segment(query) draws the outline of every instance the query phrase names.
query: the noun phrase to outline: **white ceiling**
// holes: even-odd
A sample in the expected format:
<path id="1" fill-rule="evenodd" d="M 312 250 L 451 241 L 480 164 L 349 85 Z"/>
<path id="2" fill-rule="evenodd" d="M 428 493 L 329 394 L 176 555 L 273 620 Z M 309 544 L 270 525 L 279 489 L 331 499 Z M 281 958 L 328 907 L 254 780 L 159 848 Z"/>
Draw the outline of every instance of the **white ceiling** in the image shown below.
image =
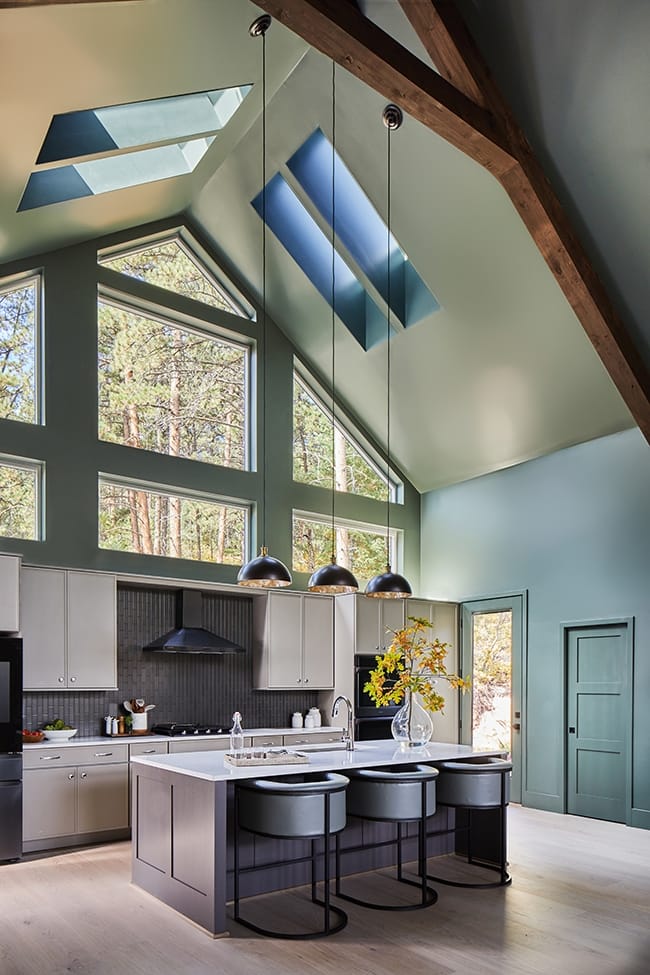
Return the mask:
<path id="1" fill-rule="evenodd" d="M 406 474 L 421 491 L 468 478 L 632 425 L 631 417 L 504 192 L 484 170 L 410 118 L 393 138 L 392 230 L 441 304 L 441 311 L 396 336 L 391 345 L 391 454 Z M 253 92 L 193 175 L 17 214 L 15 210 L 53 113 L 245 83 L 260 79 L 260 42 L 248 37 L 248 26 L 260 11 L 245 0 L 144 0 L 133 3 L 50 6 L 0 11 L 5 56 L 0 61 L 1 104 L 0 260 L 7 261 L 186 211 L 195 227 L 251 293 L 261 298 L 261 223 L 249 203 L 261 187 L 260 85 Z M 266 173 L 271 176 L 319 124 L 327 134 L 331 127 L 330 63 L 275 23 L 267 36 L 268 88 Z M 271 233 L 267 238 L 267 302 L 270 313 L 321 379 L 329 377 L 330 309 Z M 337 148 L 381 213 L 386 211 L 385 130 L 380 120 L 385 101 L 342 70 L 337 71 Z M 338 322 L 336 334 L 336 386 L 347 407 L 382 445 L 386 431 L 386 345 L 364 352 Z M 392 18 L 388 28 L 418 48 L 406 21 L 396 22 L 397 5 L 369 1 L 368 14 Z"/>

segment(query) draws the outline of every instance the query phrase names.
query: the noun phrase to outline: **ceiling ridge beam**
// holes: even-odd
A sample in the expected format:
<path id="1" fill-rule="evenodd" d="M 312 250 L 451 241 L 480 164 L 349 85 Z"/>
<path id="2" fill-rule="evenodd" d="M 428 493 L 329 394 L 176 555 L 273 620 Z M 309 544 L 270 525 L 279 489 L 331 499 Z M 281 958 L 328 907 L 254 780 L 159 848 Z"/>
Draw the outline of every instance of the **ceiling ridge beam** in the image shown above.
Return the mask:
<path id="1" fill-rule="evenodd" d="M 335 0 L 256 0 L 256 5 L 383 96 L 399 105 L 409 114 L 498 177 L 502 177 L 516 164 L 503 135 L 490 113 L 457 89 L 422 60 L 410 52 L 362 14 L 354 4 Z"/>
<path id="2" fill-rule="evenodd" d="M 650 443 L 650 374 L 624 323 L 615 310 L 603 285 L 532 148 L 504 98 L 453 0 L 399 0 L 400 5 L 437 68 L 449 81 L 470 96 L 473 90 L 478 90 L 481 104 L 487 107 L 517 162 L 509 171 L 495 174 L 505 189 L 622 397 L 646 438 Z"/>

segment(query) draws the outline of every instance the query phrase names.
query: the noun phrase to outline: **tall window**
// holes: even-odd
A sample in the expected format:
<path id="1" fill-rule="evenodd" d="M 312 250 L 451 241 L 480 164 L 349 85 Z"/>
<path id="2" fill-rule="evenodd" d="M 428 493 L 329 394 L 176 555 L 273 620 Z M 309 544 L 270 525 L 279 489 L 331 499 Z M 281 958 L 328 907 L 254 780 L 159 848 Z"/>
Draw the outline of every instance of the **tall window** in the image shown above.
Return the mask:
<path id="1" fill-rule="evenodd" d="M 0 536 L 13 538 L 37 540 L 41 538 L 40 525 L 40 489 L 42 473 L 42 467 L 38 462 L 20 461 L 0 456 Z"/>
<path id="2" fill-rule="evenodd" d="M 99 439 L 171 455 L 241 469 L 248 468 L 248 418 L 249 350 L 247 346 L 183 326 L 171 320 L 162 320 L 114 302 L 100 299 L 98 314 Z"/>
<path id="3" fill-rule="evenodd" d="M 101 548 L 168 557 L 189 559 L 204 562 L 237 565 L 245 561 L 248 549 L 247 540 L 249 513 L 247 507 L 215 499 L 201 498 L 178 491 L 163 491 L 144 484 L 99 477 L 99 544 Z"/>
<path id="4" fill-rule="evenodd" d="M 386 531 L 376 526 L 358 524 L 337 519 L 335 523 L 335 553 L 337 563 L 344 565 L 352 571 L 362 585 L 377 573 L 377 568 L 386 562 Z M 329 563 L 332 552 L 332 532 L 331 519 L 294 511 L 293 520 L 293 550 L 292 567 L 294 571 L 312 573 L 320 566 Z M 392 530 L 390 534 L 391 562 L 396 566 L 397 531 Z"/>
<path id="5" fill-rule="evenodd" d="M 334 422 L 334 438 L 332 438 L 332 414 L 309 388 L 301 376 L 294 372 L 293 407 L 293 476 L 296 481 L 331 489 L 333 473 L 335 490 L 386 501 L 388 480 L 362 449 L 338 423 Z M 391 501 L 396 499 L 396 486 L 391 480 L 389 487 Z"/>
<path id="6" fill-rule="evenodd" d="M 32 275 L 17 281 L 0 283 L 0 418 L 17 420 L 29 423 L 37 423 L 39 419 L 38 388 L 38 352 L 40 324 L 40 301 L 41 275 Z"/>

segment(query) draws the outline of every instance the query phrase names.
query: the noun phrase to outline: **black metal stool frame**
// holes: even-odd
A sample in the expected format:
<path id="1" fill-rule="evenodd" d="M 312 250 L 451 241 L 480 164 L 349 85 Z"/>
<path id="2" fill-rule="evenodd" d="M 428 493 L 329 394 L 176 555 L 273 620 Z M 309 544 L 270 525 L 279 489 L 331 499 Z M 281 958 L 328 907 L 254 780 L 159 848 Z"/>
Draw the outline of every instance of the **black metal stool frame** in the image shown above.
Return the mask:
<path id="1" fill-rule="evenodd" d="M 316 838 L 311 838 L 311 901 L 324 909 L 324 919 L 323 928 L 316 931 L 297 933 L 283 933 L 264 928 L 242 917 L 240 913 L 240 900 L 239 881 L 241 870 L 239 860 L 239 837 L 242 827 L 239 826 L 239 790 L 235 788 L 234 815 L 234 908 L 233 917 L 236 922 L 258 933 L 272 938 L 294 940 L 310 940 L 328 936 L 342 930 L 347 925 L 348 919 L 347 914 L 338 907 L 330 903 L 330 887 L 331 877 L 330 858 L 331 854 L 330 843 L 330 792 L 324 792 L 324 825 L 323 878 L 324 894 L 321 900 L 317 895 L 317 863 Z M 274 868 L 285 865 L 288 861 L 276 861 L 251 868 L 255 870 Z M 281 838 L 257 831 L 251 835 L 261 835 L 276 839 Z M 332 913 L 340 920 L 334 924 L 330 923 Z"/>
<path id="2" fill-rule="evenodd" d="M 473 807 L 469 806 L 448 806 L 440 800 L 439 805 L 449 808 L 464 809 L 468 812 L 468 825 L 458 826 L 428 834 L 432 836 L 455 834 L 461 832 L 467 832 L 467 848 L 466 863 L 478 865 L 485 869 L 498 872 L 500 876 L 499 881 L 475 883 L 456 881 L 427 873 L 426 878 L 448 886 L 469 889 L 492 889 L 512 884 L 512 878 L 507 869 L 507 820 L 506 813 L 508 804 L 506 792 L 507 778 L 510 773 L 510 769 L 477 769 L 470 774 L 499 774 L 501 778 L 500 787 L 500 802 L 498 806 Z M 479 808 L 490 809 L 499 809 L 499 862 L 495 864 L 477 860 L 472 856 L 471 843 L 472 811 Z"/>
<path id="3" fill-rule="evenodd" d="M 418 888 L 421 892 L 420 902 L 415 904 L 398 905 L 378 904 L 341 892 L 341 854 L 347 852 L 355 852 L 351 850 L 341 851 L 340 834 L 336 835 L 335 843 L 336 857 L 336 877 L 335 892 L 337 897 L 366 908 L 385 911 L 409 911 L 418 910 L 433 905 L 438 899 L 437 892 L 427 885 L 426 859 L 427 780 L 422 780 L 421 785 L 421 815 L 418 821 L 418 870 L 419 882 L 403 877 L 402 864 L 402 821 L 397 822 L 397 835 L 393 843 L 397 849 L 397 881 Z M 365 816 L 361 818 L 371 821 L 383 822 L 388 821 Z M 362 849 L 373 848 L 369 846 Z"/>

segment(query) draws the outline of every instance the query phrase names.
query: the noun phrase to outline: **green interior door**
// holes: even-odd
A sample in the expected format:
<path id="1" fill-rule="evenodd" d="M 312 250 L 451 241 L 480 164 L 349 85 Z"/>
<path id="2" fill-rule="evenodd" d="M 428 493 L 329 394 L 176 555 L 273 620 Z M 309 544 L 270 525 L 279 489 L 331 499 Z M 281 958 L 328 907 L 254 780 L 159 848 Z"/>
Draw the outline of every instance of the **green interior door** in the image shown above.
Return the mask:
<path id="1" fill-rule="evenodd" d="M 509 754 L 513 764 L 511 784 L 511 798 L 513 802 L 521 802 L 522 720 L 522 663 L 524 632 L 524 596 L 517 595 L 465 602 L 461 608 L 462 646 L 462 675 L 472 677 L 472 691 L 461 698 L 461 742 L 482 750 L 504 750 Z"/>
<path id="2" fill-rule="evenodd" d="M 630 693 L 631 651 L 627 625 L 623 623 L 569 628 L 567 634 L 567 813 L 618 822 L 625 822 L 628 803 L 628 766 L 629 730 L 631 710 Z"/>

